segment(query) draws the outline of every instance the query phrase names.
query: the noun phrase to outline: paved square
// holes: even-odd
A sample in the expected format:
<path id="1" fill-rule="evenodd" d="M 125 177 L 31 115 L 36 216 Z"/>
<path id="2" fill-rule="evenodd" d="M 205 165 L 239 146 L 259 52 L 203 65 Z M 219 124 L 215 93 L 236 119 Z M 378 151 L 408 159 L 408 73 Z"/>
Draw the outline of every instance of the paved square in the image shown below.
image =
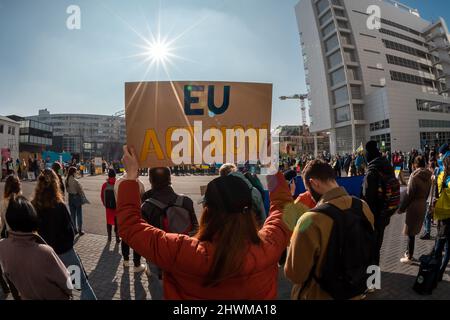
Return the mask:
<path id="1" fill-rule="evenodd" d="M 141 300 L 150 299 L 160 296 L 159 285 L 155 277 L 149 277 L 144 273 L 135 274 L 132 267 L 124 269 L 122 261 L 120 246 L 113 241 L 107 244 L 104 209 L 100 202 L 100 188 L 106 176 L 81 178 L 83 185 L 91 204 L 83 208 L 87 234 L 77 239 L 75 247 L 81 258 L 89 276 L 89 280 L 98 298 L 102 300 Z M 393 217 L 391 224 L 386 229 L 381 262 L 382 276 L 381 283 L 382 289 L 368 296 L 369 299 L 410 300 L 450 299 L 450 270 L 447 270 L 443 281 L 434 292 L 432 296 L 421 296 L 415 293 L 412 289 L 418 270 L 418 265 L 403 265 L 399 261 L 406 249 L 406 238 L 402 234 L 405 215 L 398 215 Z M 191 196 L 196 204 L 200 197 L 200 185 L 205 185 L 215 177 L 201 176 L 191 176 L 187 177 L 173 177 L 175 191 Z M 279 299 L 290 299 L 291 284 L 284 278 L 282 270 L 280 270 L 279 280 Z M 423 241 L 417 238 L 415 258 L 419 258 L 423 254 L 429 253 L 433 247 L 434 241 Z M 24 194 L 31 197 L 34 183 L 23 182 Z M 148 189 L 149 185 L 146 177 L 141 178 Z M 200 217 L 200 206 L 196 205 L 196 214 Z M 79 293 L 75 292 L 75 299 L 79 299 Z M 0 184 L 0 192 L 3 192 L 3 184 Z M 0 299 L 4 296 L 0 292 Z"/>

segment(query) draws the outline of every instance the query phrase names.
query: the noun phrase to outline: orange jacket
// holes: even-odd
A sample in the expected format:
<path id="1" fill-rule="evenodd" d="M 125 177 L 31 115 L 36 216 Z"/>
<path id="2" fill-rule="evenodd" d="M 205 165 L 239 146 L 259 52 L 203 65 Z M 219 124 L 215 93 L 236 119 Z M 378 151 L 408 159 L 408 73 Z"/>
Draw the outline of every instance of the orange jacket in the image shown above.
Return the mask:
<path id="1" fill-rule="evenodd" d="M 201 242 L 197 239 L 183 235 L 170 234 L 149 225 L 141 218 L 139 186 L 137 182 L 128 180 L 120 183 L 118 195 L 118 217 L 119 231 L 121 238 L 141 255 L 156 264 L 164 271 L 163 282 L 165 299 L 176 300 L 214 299 L 235 300 L 246 300 L 277 299 L 278 262 L 282 252 L 286 249 L 292 233 L 288 226 L 283 222 L 283 213 L 285 205 L 293 200 L 282 174 L 277 174 L 278 186 L 271 195 L 271 213 L 258 235 L 262 240 L 261 245 L 249 245 L 240 274 L 221 283 L 214 288 L 204 287 L 202 284 L 211 267 L 214 254 L 214 243 L 206 242 Z"/>

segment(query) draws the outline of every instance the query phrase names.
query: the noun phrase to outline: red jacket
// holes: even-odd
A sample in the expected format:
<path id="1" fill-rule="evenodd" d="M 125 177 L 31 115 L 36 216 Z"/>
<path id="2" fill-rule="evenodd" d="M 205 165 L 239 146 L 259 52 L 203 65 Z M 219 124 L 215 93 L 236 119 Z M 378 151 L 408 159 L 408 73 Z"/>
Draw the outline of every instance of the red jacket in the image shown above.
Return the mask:
<path id="1" fill-rule="evenodd" d="M 212 288 L 201 285 L 211 268 L 215 248 L 213 243 L 200 241 L 184 235 L 170 234 L 149 225 L 141 218 L 139 185 L 134 181 L 125 181 L 120 184 L 118 195 L 118 220 L 120 237 L 141 255 L 157 264 L 164 272 L 163 281 L 165 298 L 172 300 L 218 299 L 231 300 L 250 300 L 277 299 L 278 262 L 282 252 L 287 248 L 292 233 L 282 219 L 284 206 L 288 202 L 292 203 L 292 198 L 283 175 L 279 174 L 277 178 L 279 182 L 277 188 L 271 195 L 271 212 L 259 234 L 262 241 L 260 245 L 249 245 L 240 274 L 219 284 Z"/>

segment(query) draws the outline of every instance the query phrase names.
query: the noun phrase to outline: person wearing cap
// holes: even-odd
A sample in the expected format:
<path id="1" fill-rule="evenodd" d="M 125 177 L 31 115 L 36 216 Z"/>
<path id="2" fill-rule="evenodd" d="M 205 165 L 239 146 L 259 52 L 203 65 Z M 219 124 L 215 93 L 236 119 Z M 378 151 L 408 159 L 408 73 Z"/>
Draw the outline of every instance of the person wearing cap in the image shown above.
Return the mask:
<path id="1" fill-rule="evenodd" d="M 102 185 L 101 192 L 101 200 L 104 206 L 105 206 L 106 214 L 107 231 L 108 237 L 108 242 L 110 242 L 112 238 L 112 230 L 113 226 L 116 238 L 116 243 L 120 243 L 120 238 L 118 234 L 117 225 L 116 210 L 115 206 L 111 206 L 106 204 L 105 199 L 109 196 L 116 198 L 114 192 L 114 188 L 116 181 L 116 173 L 114 169 L 108 169 L 108 177 L 106 182 Z M 105 195 L 108 191 L 110 195 Z M 114 201 L 115 203 L 115 198 Z"/>
<path id="2" fill-rule="evenodd" d="M 229 175 L 217 178 L 209 183 L 206 190 L 202 216 L 200 220 L 199 232 L 193 237 L 176 234 L 169 234 L 146 223 L 141 216 L 139 185 L 136 181 L 139 165 L 135 150 L 124 147 L 123 162 L 127 171 L 127 179 L 120 182 L 118 189 L 118 220 L 120 236 L 147 259 L 151 260 L 163 270 L 164 298 L 172 300 L 197 299 L 248 300 L 277 299 L 278 261 L 289 242 L 293 227 L 298 219 L 297 210 L 291 210 L 292 197 L 284 177 L 280 172 L 269 179 L 269 191 L 271 191 L 271 213 L 262 228 L 258 230 L 252 204 L 251 192 L 247 184 L 238 177 Z"/>
<path id="3" fill-rule="evenodd" d="M 381 181 L 380 171 L 387 176 L 391 176 L 395 177 L 395 172 L 392 166 L 386 158 L 382 157 L 377 145 L 377 141 L 369 141 L 366 145 L 366 155 L 368 166 L 368 171 L 365 177 L 363 187 L 363 193 L 362 191 L 363 198 L 369 206 L 375 218 L 375 227 L 377 240 L 376 241 L 376 253 L 375 262 L 378 266 L 380 262 L 380 251 L 382 246 L 385 228 L 390 224 L 390 216 L 383 215 L 386 204 L 379 200 L 379 189 Z"/>

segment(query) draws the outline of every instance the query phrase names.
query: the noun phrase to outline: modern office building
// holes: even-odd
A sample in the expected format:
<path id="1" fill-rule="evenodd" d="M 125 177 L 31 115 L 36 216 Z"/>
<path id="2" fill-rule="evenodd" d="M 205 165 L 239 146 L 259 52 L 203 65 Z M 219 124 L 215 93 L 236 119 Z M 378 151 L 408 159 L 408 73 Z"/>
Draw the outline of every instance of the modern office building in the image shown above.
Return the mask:
<path id="1" fill-rule="evenodd" d="M 416 10 L 391 0 L 301 0 L 296 7 L 296 12 L 300 34 L 310 101 L 311 129 L 312 133 L 323 131 L 330 132 L 330 150 L 332 154 L 351 152 L 370 139 L 376 140 L 387 150 L 407 150 L 434 146 L 450 140 L 450 100 L 448 96 L 450 85 L 450 38 L 447 26 L 443 18 L 433 22 L 424 20 Z M 377 19 L 377 8 L 381 14 Z"/>
<path id="2" fill-rule="evenodd" d="M 52 150 L 53 146 L 53 131 L 52 127 L 44 123 L 33 120 L 29 120 L 23 117 L 15 115 L 11 115 L 7 117 L 20 123 L 19 138 L 19 150 L 21 159 L 27 159 L 30 155 L 32 156 L 41 154 L 43 151 Z"/>
<path id="3" fill-rule="evenodd" d="M 42 109 L 37 116 L 26 117 L 27 119 L 34 120 L 47 124 L 53 127 L 53 139 L 62 144 L 62 150 L 79 156 L 82 160 L 92 159 L 95 157 L 102 157 L 108 160 L 117 160 L 121 153 L 121 149 L 126 140 L 126 134 L 125 121 L 124 117 L 103 115 L 79 114 L 52 114 L 46 109 Z"/>
<path id="4" fill-rule="evenodd" d="M 9 158 L 13 159 L 15 161 L 19 156 L 19 133 L 20 123 L 9 118 L 4 116 L 0 116 L 0 149 L 1 153 L 0 165 Z"/>

